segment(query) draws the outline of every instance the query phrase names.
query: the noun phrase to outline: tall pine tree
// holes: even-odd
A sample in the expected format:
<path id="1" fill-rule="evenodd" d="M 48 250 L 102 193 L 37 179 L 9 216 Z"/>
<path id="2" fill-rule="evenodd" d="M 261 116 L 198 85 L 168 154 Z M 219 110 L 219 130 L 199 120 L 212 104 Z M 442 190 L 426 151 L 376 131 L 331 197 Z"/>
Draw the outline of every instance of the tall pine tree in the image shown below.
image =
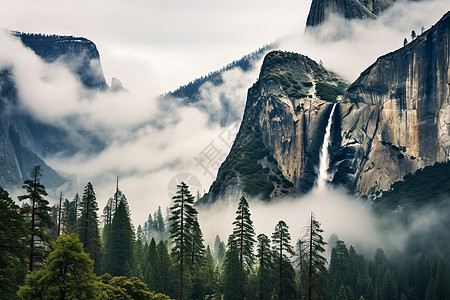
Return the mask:
<path id="1" fill-rule="evenodd" d="M 273 279 L 271 275 L 273 270 L 272 253 L 270 247 L 270 239 L 264 234 L 259 234 L 257 237 L 257 254 L 256 254 L 258 266 L 257 276 L 258 280 L 259 288 L 259 295 L 258 299 L 263 300 L 269 300 L 271 297 L 271 293 L 273 289 Z"/>
<path id="2" fill-rule="evenodd" d="M 243 293 L 241 289 L 241 284 L 243 281 L 243 271 L 240 262 L 239 250 L 239 246 L 235 239 L 233 233 L 228 240 L 227 246 L 227 250 L 225 254 L 224 265 L 224 300 L 230 300 L 243 299 Z"/>
<path id="3" fill-rule="evenodd" d="M 51 243 L 50 231 L 55 225 L 50 214 L 51 210 L 49 203 L 44 197 L 47 193 L 44 186 L 40 182 L 41 175 L 40 166 L 35 166 L 32 171 L 31 176 L 32 179 L 25 180 L 23 187 L 28 193 L 17 198 L 21 201 L 29 199 L 30 202 L 28 206 L 24 206 L 23 213 L 27 215 L 27 225 L 30 233 L 29 264 L 29 270 L 32 271 L 35 264 L 40 265 L 41 267 L 48 252 L 50 241 Z"/>
<path id="4" fill-rule="evenodd" d="M 107 243 L 105 246 L 105 272 L 106 272 L 114 276 L 131 276 L 134 263 L 134 257 L 135 237 L 133 227 L 131 223 L 129 212 L 126 204 L 124 201 L 120 201 L 118 207 L 113 216 L 110 230 L 108 232 Z"/>
<path id="5" fill-rule="evenodd" d="M 324 296 L 326 292 L 325 291 L 327 284 L 326 258 L 322 255 L 325 251 L 324 247 L 326 244 L 323 239 L 322 235 L 323 231 L 320 227 L 320 223 L 315 218 L 314 214 L 311 213 L 310 221 L 304 237 L 306 266 L 302 275 L 303 290 L 303 294 L 310 300 L 313 298 L 319 298 Z"/>
<path id="6" fill-rule="evenodd" d="M 295 287 L 293 291 L 292 286 L 295 286 L 295 272 L 293 272 L 289 257 L 286 255 L 295 255 L 291 243 L 291 238 L 288 225 L 284 221 L 280 220 L 276 226 L 273 234 L 272 235 L 273 249 L 277 256 L 276 260 L 276 264 L 278 271 L 278 299 L 293 299 L 295 296 Z"/>
<path id="7" fill-rule="evenodd" d="M 6 299 L 14 299 L 18 286 L 24 279 L 26 272 L 25 258 L 27 254 L 25 245 L 21 239 L 27 235 L 25 224 L 22 216 L 20 212 L 20 208 L 9 196 L 8 192 L 4 190 L 0 187 L 0 270 L 0 295 Z"/>
<path id="8" fill-rule="evenodd" d="M 90 258 L 94 260 L 94 271 L 97 275 L 101 273 L 101 259 L 102 245 L 100 237 L 98 222 L 98 214 L 97 216 L 98 207 L 94 190 L 94 189 L 90 181 L 85 187 L 81 201 L 79 204 L 80 212 L 80 216 L 78 219 L 75 232 L 79 234 L 79 238 L 83 245 L 84 251 L 90 255 Z"/>
<path id="9" fill-rule="evenodd" d="M 176 195 L 172 198 L 174 202 L 173 206 L 169 208 L 171 209 L 170 225 L 170 237 L 173 242 L 172 255 L 174 260 L 179 266 L 179 300 L 183 299 L 183 283 L 185 268 L 185 263 L 192 258 L 188 256 L 191 252 L 193 239 L 189 231 L 196 219 L 197 211 L 194 207 L 194 198 L 191 194 L 187 185 L 183 181 L 181 184 L 177 186 L 178 189 Z"/>
<path id="10" fill-rule="evenodd" d="M 236 213 L 236 218 L 233 224 L 233 232 L 234 238 L 238 246 L 239 256 L 240 263 L 243 270 L 248 270 L 252 267 L 254 260 L 253 247 L 255 242 L 254 238 L 255 234 L 253 226 L 253 223 L 250 218 L 251 216 L 249 209 L 249 205 L 247 201 L 243 195 L 240 199 Z"/>

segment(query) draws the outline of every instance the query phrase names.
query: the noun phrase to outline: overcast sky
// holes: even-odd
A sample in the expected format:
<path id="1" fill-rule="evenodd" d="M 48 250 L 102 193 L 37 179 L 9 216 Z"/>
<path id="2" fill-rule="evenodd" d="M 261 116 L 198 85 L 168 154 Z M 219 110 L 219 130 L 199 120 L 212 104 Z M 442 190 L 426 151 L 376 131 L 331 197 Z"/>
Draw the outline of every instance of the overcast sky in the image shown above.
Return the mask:
<path id="1" fill-rule="evenodd" d="M 226 156 L 232 143 L 224 128 L 209 122 L 209 116 L 194 108 L 169 107 L 166 112 L 159 111 L 154 102 L 155 96 L 166 92 L 217 69 L 281 37 L 290 37 L 282 41 L 281 48 L 307 55 L 318 61 L 322 59 L 324 66 L 341 74 L 351 82 L 379 56 L 400 48 L 413 29 L 420 33 L 421 25 L 427 29 L 441 18 L 450 8 L 450 0 L 432 0 L 410 3 L 401 1 L 375 22 L 333 22 L 321 32 L 322 36 L 332 36 L 341 25 L 349 35 L 344 39 L 323 43 L 303 35 L 310 0 L 135 0 L 131 1 L 103 0 L 52 1 L 48 0 L 0 0 L 0 28 L 29 32 L 81 36 L 91 39 L 98 46 L 104 73 L 108 83 L 112 77 L 118 77 L 131 93 L 99 94 L 94 101 L 79 101 L 77 91 L 79 85 L 71 75 L 42 64 L 31 52 L 6 43 L 1 37 L 0 60 L 7 58 L 17 67 L 17 78 L 23 102 L 34 115 L 48 122 L 62 122 L 61 117 L 77 114 L 86 130 L 103 130 L 112 140 L 108 148 L 97 156 L 54 157 L 47 159 L 52 167 L 67 174 L 76 173 L 75 184 L 82 187 L 89 181 L 93 181 L 100 209 L 114 192 L 115 177 L 121 173 L 121 188 L 129 199 L 132 216 L 136 226 L 144 222 L 149 212 L 155 211 L 158 205 L 169 206 L 168 184 L 175 174 L 190 172 L 199 178 L 203 189 L 208 190 L 218 166 L 213 169 L 214 175 L 206 174 L 194 159 L 212 143 Z M 205 87 L 202 91 L 203 101 L 214 110 L 220 97 L 226 94 L 238 111 L 243 111 L 247 89 L 256 81 L 260 64 L 246 74 L 235 69 L 224 75 L 224 84 L 219 87 Z M 163 129 L 147 126 L 128 132 L 136 125 L 159 118 Z M 68 106 L 59 108 L 53 104 L 64 98 Z M 41 72 L 47 72 L 52 80 L 42 81 Z M 233 131 L 239 126 L 238 122 L 225 129 Z"/>
<path id="2" fill-rule="evenodd" d="M 218 69 L 231 62 L 284 35 L 303 31 L 311 0 L 188 0 L 136 0 L 132 1 L 116 0 L 81 0 L 57 1 L 43 0 L 39 1 L 29 0 L 0 0 L 0 27 L 18 31 L 81 36 L 91 39 L 97 46 L 100 52 L 103 67 L 108 83 L 113 76 L 121 79 L 126 87 L 132 90 L 152 88 L 155 92 L 162 93 L 171 90 L 211 71 Z"/>

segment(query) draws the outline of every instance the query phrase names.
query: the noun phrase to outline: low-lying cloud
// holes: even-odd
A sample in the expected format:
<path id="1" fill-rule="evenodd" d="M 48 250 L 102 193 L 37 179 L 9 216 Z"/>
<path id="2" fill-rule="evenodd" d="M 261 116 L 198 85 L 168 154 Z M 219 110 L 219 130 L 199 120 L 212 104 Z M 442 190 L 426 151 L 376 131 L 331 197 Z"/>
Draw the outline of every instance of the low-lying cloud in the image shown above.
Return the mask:
<path id="1" fill-rule="evenodd" d="M 386 210 L 384 215 L 376 215 L 372 208 L 372 202 L 355 198 L 343 190 L 329 186 L 320 189 L 316 187 L 307 195 L 295 198 L 287 198 L 268 203 L 253 199 L 249 199 L 250 212 L 256 234 L 264 233 L 270 238 L 278 221 L 283 220 L 288 224 L 291 237 L 291 244 L 295 245 L 298 240 L 303 238 L 312 212 L 321 224 L 324 240 L 328 241 L 333 234 L 337 235 L 339 239 L 345 241 L 347 246 L 353 245 L 359 253 L 363 254 L 367 257 L 373 257 L 376 248 L 382 248 L 388 256 L 393 257 L 411 249 L 407 249 L 411 242 L 417 242 L 418 237 L 425 239 L 427 244 L 422 244 L 430 250 L 439 251 L 441 233 L 436 232 L 436 228 L 441 228 L 449 216 L 449 211 L 440 209 L 435 203 L 431 203 L 419 210 L 404 215 Z M 199 207 L 199 218 L 206 244 L 213 245 L 217 233 L 225 243 L 232 232 L 232 223 L 235 219 L 238 199 L 230 199 L 209 207 Z M 432 239 L 433 233 L 436 239 Z"/>
<path id="2" fill-rule="evenodd" d="M 115 30 L 101 30 L 93 26 L 95 33 L 91 34 L 88 27 L 80 31 L 70 31 L 65 34 L 85 35 L 101 45 L 99 49 L 105 72 L 121 78 L 129 92 L 104 92 L 94 93 L 84 90 L 75 76 L 60 62 L 49 64 L 44 62 L 31 51 L 5 33 L 0 33 L 0 67 L 12 67 L 22 106 L 39 120 L 71 130 L 84 130 L 106 141 L 106 149 L 98 154 L 79 153 L 70 157 L 58 155 L 45 158 L 49 164 L 72 179 L 72 189 L 63 192 L 71 199 L 76 191 L 80 193 L 88 181 L 92 181 L 101 209 L 114 192 L 116 175 L 120 177 L 120 187 L 127 196 L 135 225 L 144 223 L 150 211 L 155 211 L 158 205 L 169 206 L 170 200 L 167 194 L 167 185 L 172 177 L 185 171 L 198 176 L 204 189 L 208 190 L 220 164 L 228 153 L 243 114 L 247 90 L 256 80 L 262 61 L 255 62 L 251 72 L 244 72 L 237 68 L 223 73 L 223 83 L 219 85 L 206 84 L 200 88 L 200 101 L 187 107 L 179 99 L 159 101 L 158 94 L 193 79 L 192 74 L 203 75 L 245 54 L 275 39 L 283 29 L 289 37 L 280 40 L 280 48 L 307 55 L 352 81 L 379 56 L 402 46 L 404 36 L 409 38 L 412 29 L 419 33 L 421 25 L 428 29 L 450 8 L 447 0 L 399 2 L 376 21 L 345 21 L 344 25 L 350 34 L 341 39 L 328 39 L 341 20 L 335 19 L 316 33 L 316 37 L 302 34 L 309 3 L 303 3 L 295 8 L 304 8 L 296 21 L 280 22 L 285 17 L 281 12 L 295 1 L 284 2 L 269 14 L 270 8 L 261 6 L 272 5 L 273 1 L 245 3 L 243 8 L 267 16 L 263 21 L 275 27 L 265 26 L 253 31 L 260 35 L 256 40 L 246 30 L 238 39 L 261 43 L 236 49 L 232 43 L 211 48 L 207 57 L 204 50 L 190 55 L 191 40 L 180 40 L 180 49 L 161 47 L 163 38 L 178 42 L 179 32 L 169 38 L 167 30 L 161 33 L 160 45 L 142 45 L 137 41 L 145 35 L 147 28 L 135 26 L 137 31 L 128 37 L 129 44 L 114 47 Z M 355 242 L 364 235 L 378 236 L 371 228 L 371 219 L 366 207 L 347 197 L 344 193 L 337 192 L 330 204 L 327 196 L 314 193 L 300 199 L 284 199 L 267 206 L 256 203 L 251 205 L 257 231 L 270 235 L 277 221 L 282 218 L 289 224 L 293 236 L 298 236 L 313 210 L 328 233 L 336 232 L 342 239 Z M 196 159 L 212 145 L 218 155 L 206 170 Z M 223 22 L 217 32 L 227 29 L 227 22 L 232 22 L 233 28 L 228 34 L 235 35 L 242 20 L 251 25 L 253 18 L 239 20 L 235 25 L 230 18 L 213 20 L 208 16 L 209 21 Z M 339 221 L 340 210 L 352 212 L 348 222 Z M 53 32 L 50 22 L 38 27 L 37 31 Z M 208 27 L 204 24 L 197 24 L 191 20 L 190 29 Z M 124 27 L 118 30 L 130 35 L 133 28 Z M 119 3 L 107 4 L 108 9 L 119 8 Z M 222 61 L 210 63 L 219 52 Z M 283 211 L 296 211 L 295 215 L 283 216 Z M 207 232 L 223 232 L 211 225 Z M 18 30 L 33 30 L 30 23 Z M 159 2 L 164 12 L 167 4 Z M 225 118 L 227 127 L 219 126 Z M 102 32 L 108 32 L 105 38 L 100 37 Z M 232 220 L 235 207 L 228 217 Z M 281 212 L 272 215 L 270 209 Z M 216 222 L 217 227 L 222 227 L 222 222 Z M 224 219 L 223 224 L 232 224 Z M 358 223 L 364 225 L 351 227 Z M 168 27 L 175 29 L 172 23 Z"/>

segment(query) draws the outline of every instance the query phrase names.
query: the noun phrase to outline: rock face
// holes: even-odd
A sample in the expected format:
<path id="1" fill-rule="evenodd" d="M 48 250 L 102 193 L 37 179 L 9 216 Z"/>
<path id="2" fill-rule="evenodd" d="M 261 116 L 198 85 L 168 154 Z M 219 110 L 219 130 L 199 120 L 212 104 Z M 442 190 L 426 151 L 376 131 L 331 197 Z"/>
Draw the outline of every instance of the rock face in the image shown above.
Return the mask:
<path id="1" fill-rule="evenodd" d="M 94 151 L 102 148 L 103 144 L 94 137 L 82 132 L 69 132 L 65 129 L 44 123 L 34 118 L 28 113 L 20 108 L 18 94 L 13 78 L 11 69 L 2 69 L 0 73 L 0 186 L 9 189 L 20 188 L 25 178 L 27 178 L 33 166 L 40 165 L 43 175 L 42 182 L 48 188 L 57 187 L 66 181 L 47 165 L 42 158 L 57 153 L 72 153 L 82 149 Z M 21 39 L 24 45 L 32 49 L 35 53 L 48 62 L 60 61 L 68 67 L 80 80 L 84 87 L 95 90 L 104 90 L 108 87 L 105 81 L 99 60 L 99 55 L 94 43 L 86 39 L 66 36 L 49 36 L 19 33 L 15 32 L 15 36 Z"/>
<path id="2" fill-rule="evenodd" d="M 242 194 L 267 200 L 279 198 L 283 196 L 304 194 L 312 189 L 317 177 L 316 170 L 319 164 L 319 154 L 332 104 L 338 100 L 331 129 L 330 169 L 335 172 L 331 183 L 347 187 L 349 191 L 359 196 L 376 197 L 390 188 L 393 183 L 423 167 L 450 160 L 450 11 L 434 26 L 403 48 L 381 57 L 371 66 L 348 88 L 344 98 L 340 97 L 344 83 L 340 78 L 304 56 L 282 52 L 271 52 L 265 58 L 258 81 L 249 89 L 244 117 L 238 134 L 229 155 L 220 168 L 216 180 L 203 198 L 203 203 L 210 203 L 222 198 L 237 199 Z"/>
<path id="3" fill-rule="evenodd" d="M 332 105 L 331 100 L 335 101 L 344 91 L 345 82 L 335 74 L 327 71 L 321 66 L 307 57 L 298 54 L 276 51 L 267 55 L 262 66 L 259 79 L 249 90 L 243 120 L 238 134 L 229 155 L 218 171 L 218 175 L 209 192 L 202 199 L 203 203 L 213 202 L 220 198 L 232 197 L 236 199 L 242 194 L 268 200 L 291 194 L 300 194 L 308 192 L 313 186 L 316 179 L 316 167 L 319 161 L 319 153 Z"/>
<path id="4" fill-rule="evenodd" d="M 395 0 L 313 0 L 309 12 L 306 25 L 309 26 L 316 26 L 322 23 L 332 14 L 340 15 L 346 19 L 374 19 L 393 4 Z"/>
<path id="5" fill-rule="evenodd" d="M 360 76 L 348 89 L 345 103 L 341 103 L 341 127 L 342 147 L 336 151 L 333 164 L 337 167 L 334 182 L 346 184 L 356 195 L 377 196 L 381 191 L 389 189 L 392 184 L 420 168 L 449 160 L 450 156 L 450 69 L 449 65 L 450 49 L 450 11 L 437 24 L 401 49 L 381 57 Z"/>
<path id="6" fill-rule="evenodd" d="M 99 89 L 104 90 L 108 88 L 103 73 L 100 61 L 100 56 L 95 44 L 91 40 L 81 37 L 49 35 L 18 33 L 13 34 L 22 40 L 23 44 L 33 50 L 36 54 L 49 63 L 60 61 L 68 67 L 80 80 L 84 87 L 92 89 Z"/>

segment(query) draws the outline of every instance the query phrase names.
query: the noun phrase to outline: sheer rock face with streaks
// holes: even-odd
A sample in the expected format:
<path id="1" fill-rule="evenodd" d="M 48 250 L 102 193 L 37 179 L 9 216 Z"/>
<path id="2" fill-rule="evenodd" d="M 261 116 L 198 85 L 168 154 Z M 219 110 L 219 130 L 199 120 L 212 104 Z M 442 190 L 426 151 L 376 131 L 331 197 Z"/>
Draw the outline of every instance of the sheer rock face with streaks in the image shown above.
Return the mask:
<path id="1" fill-rule="evenodd" d="M 210 190 L 202 199 L 203 203 L 215 202 L 219 198 L 236 198 L 243 194 L 267 200 L 279 198 L 285 195 L 303 194 L 311 190 L 317 177 L 316 170 L 319 160 L 319 153 L 333 101 L 342 96 L 346 85 L 343 79 L 305 56 L 289 52 L 273 51 L 265 57 L 258 80 L 249 90 L 243 120 L 238 134 L 227 158 L 220 168 L 217 177 Z"/>
<path id="2" fill-rule="evenodd" d="M 264 61 L 258 81 L 249 90 L 243 120 L 238 134 L 229 155 L 222 165 L 210 190 L 201 200 L 205 203 L 212 203 L 221 198 L 239 199 L 240 194 L 258 197 L 267 200 L 276 199 L 288 195 L 301 195 L 311 190 L 316 182 L 320 151 L 332 103 L 338 101 L 331 128 L 330 163 L 333 184 L 346 187 L 352 194 L 374 198 L 390 188 L 393 183 L 421 168 L 450 160 L 450 70 L 449 65 L 450 43 L 450 11 L 434 26 L 401 49 L 381 57 L 371 66 L 365 70 L 355 82 L 348 87 L 344 97 L 340 96 L 344 81 L 307 57 L 298 54 L 275 51 L 268 54 Z"/>
<path id="3" fill-rule="evenodd" d="M 332 14 L 340 16 L 347 20 L 356 19 L 375 19 L 383 12 L 391 6 L 392 6 L 395 0 L 313 0 L 309 12 L 306 25 L 309 27 L 317 26 L 325 22 Z"/>
<path id="4" fill-rule="evenodd" d="M 450 11 L 437 24 L 401 49 L 381 57 L 371 66 L 364 71 L 361 76 L 347 89 L 346 102 L 341 104 L 342 147 L 336 151 L 333 163 L 337 169 L 334 182 L 346 184 L 357 195 L 373 196 L 390 188 L 391 184 L 402 179 L 406 175 L 426 166 L 449 160 L 450 150 L 450 69 L 449 65 L 450 43 Z"/>

